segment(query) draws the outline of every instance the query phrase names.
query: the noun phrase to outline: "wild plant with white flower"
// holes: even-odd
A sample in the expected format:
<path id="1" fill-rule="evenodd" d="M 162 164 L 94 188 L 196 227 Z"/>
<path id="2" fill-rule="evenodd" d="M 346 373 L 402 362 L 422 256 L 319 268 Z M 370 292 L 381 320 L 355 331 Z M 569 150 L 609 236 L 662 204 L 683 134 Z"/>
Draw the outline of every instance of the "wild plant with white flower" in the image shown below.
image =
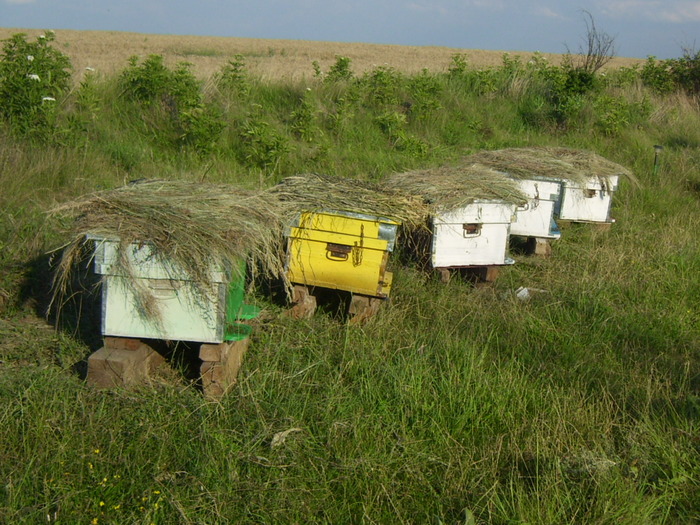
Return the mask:
<path id="1" fill-rule="evenodd" d="M 68 90 L 71 73 L 71 64 L 69 58 L 51 45 L 55 38 L 54 32 L 47 32 L 32 42 L 27 41 L 24 34 L 16 34 L 2 42 L 2 50 L 0 54 L 0 119 L 8 123 L 12 131 L 22 136 L 46 139 L 53 133 L 58 105 L 54 103 Z"/>

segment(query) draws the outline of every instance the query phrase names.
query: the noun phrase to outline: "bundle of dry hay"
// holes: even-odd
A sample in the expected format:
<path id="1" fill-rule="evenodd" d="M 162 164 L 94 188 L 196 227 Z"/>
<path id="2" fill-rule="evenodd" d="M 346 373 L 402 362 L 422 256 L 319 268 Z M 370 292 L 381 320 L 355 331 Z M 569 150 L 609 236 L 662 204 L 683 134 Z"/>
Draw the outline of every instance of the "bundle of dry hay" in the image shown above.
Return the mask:
<path id="1" fill-rule="evenodd" d="M 273 276 L 281 275 L 283 268 L 281 233 L 288 214 L 282 204 L 267 193 L 246 191 L 231 185 L 194 183 L 178 181 L 147 181 L 92 194 L 61 205 L 51 210 L 50 215 L 73 219 L 72 240 L 61 249 L 61 257 L 56 269 L 52 306 L 61 303 L 57 301 L 65 295 L 77 262 L 92 248 L 91 238 L 118 240 L 120 248 L 115 273 L 129 277 L 142 314 L 151 321 L 158 322 L 159 314 L 155 300 L 144 287 L 139 286 L 125 249 L 132 243 L 149 244 L 153 255 L 175 279 L 186 275 L 193 283 L 195 293 L 204 299 L 211 290 L 212 271 L 228 270 L 235 273 L 240 266 L 236 261 L 249 260 Z M 243 277 L 233 274 L 232 279 Z"/>
<path id="2" fill-rule="evenodd" d="M 328 211 L 359 213 L 391 219 L 401 223 L 414 224 L 422 220 L 426 211 L 421 201 L 398 189 L 392 189 L 365 181 L 343 177 L 334 177 L 316 174 L 305 174 L 286 178 L 268 191 L 282 202 L 296 216 L 303 212 Z"/>
<path id="3" fill-rule="evenodd" d="M 484 151 L 468 156 L 464 159 L 464 164 L 480 164 L 505 173 L 512 177 L 521 179 L 530 178 L 542 178 L 560 180 L 566 179 L 579 183 L 583 183 L 592 178 L 597 178 L 606 184 L 611 176 L 623 176 L 636 183 L 636 179 L 630 170 L 595 153 L 584 150 L 559 147 L 531 147 L 527 148 L 511 148 L 496 150 Z"/>
<path id="4" fill-rule="evenodd" d="M 502 173 L 489 167 L 475 163 L 456 166 L 444 166 L 436 168 L 393 174 L 386 179 L 383 184 L 388 189 L 419 197 L 425 202 L 431 213 L 445 212 L 463 207 L 477 200 L 499 200 L 520 205 L 527 202 L 527 198 L 519 188 L 517 184 Z"/>

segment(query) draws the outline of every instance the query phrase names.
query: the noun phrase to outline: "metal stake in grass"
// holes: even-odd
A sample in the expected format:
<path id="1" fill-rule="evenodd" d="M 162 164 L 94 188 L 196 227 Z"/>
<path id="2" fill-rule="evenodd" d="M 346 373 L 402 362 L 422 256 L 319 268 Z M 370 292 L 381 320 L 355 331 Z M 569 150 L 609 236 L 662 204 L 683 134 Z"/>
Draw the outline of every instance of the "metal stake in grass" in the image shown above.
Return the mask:
<path id="1" fill-rule="evenodd" d="M 659 159 L 660 152 L 663 150 L 663 146 L 659 145 L 654 145 L 654 152 L 655 150 L 654 158 L 654 162 L 653 175 L 655 178 L 658 174 L 660 162 Z"/>

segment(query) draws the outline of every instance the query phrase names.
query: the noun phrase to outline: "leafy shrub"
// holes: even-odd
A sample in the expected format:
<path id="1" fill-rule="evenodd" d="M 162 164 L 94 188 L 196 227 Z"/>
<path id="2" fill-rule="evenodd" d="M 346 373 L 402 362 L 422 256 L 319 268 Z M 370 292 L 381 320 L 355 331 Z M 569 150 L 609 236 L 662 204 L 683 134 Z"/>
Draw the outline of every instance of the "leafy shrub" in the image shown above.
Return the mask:
<path id="1" fill-rule="evenodd" d="M 424 158 L 429 153 L 429 145 L 420 139 L 410 134 L 406 129 L 407 121 L 405 114 L 395 111 L 387 111 L 375 117 L 375 122 L 384 133 L 388 136 L 391 146 L 397 150 L 405 153 L 414 158 Z"/>
<path id="2" fill-rule="evenodd" d="M 340 56 L 336 56 L 336 62 L 329 70 L 325 77 L 325 81 L 332 82 L 348 81 L 352 78 L 353 74 L 350 67 L 351 61 L 350 57 Z M 316 68 L 315 67 L 317 74 L 320 74 L 320 69 Z"/>
<path id="3" fill-rule="evenodd" d="M 221 90 L 235 95 L 239 97 L 245 97 L 249 95 L 251 88 L 249 79 L 245 69 L 245 61 L 243 55 L 235 55 L 234 60 L 228 62 L 221 70 L 215 78 L 215 82 Z"/>
<path id="4" fill-rule="evenodd" d="M 291 129 L 294 135 L 306 142 L 312 142 L 320 132 L 316 123 L 315 107 L 309 99 L 307 91 L 301 101 L 299 107 L 292 112 L 291 117 Z"/>
<path id="5" fill-rule="evenodd" d="M 457 87 L 463 91 L 470 94 L 479 95 L 494 93 L 498 90 L 497 85 L 497 78 L 499 75 L 497 71 L 493 69 L 462 69 L 461 64 L 451 69 L 448 76 L 451 85 Z"/>
<path id="6" fill-rule="evenodd" d="M 606 135 L 618 135 L 629 123 L 629 108 L 625 101 L 617 97 L 607 96 L 601 96 L 596 100 L 594 106 L 597 117 L 596 127 Z"/>
<path id="7" fill-rule="evenodd" d="M 596 88 L 596 77 L 595 73 L 589 70 L 578 67 L 568 67 L 564 66 L 564 82 L 562 86 L 559 95 L 563 98 L 571 96 L 582 95 L 592 91 Z"/>
<path id="8" fill-rule="evenodd" d="M 394 105 L 400 102 L 399 93 L 403 83 L 403 77 L 398 71 L 391 67 L 385 66 L 380 66 L 368 72 L 360 79 L 360 85 L 366 100 L 369 105 Z"/>
<path id="9" fill-rule="evenodd" d="M 464 74 L 469 70 L 467 57 L 463 54 L 454 54 L 451 58 L 451 62 L 448 68 L 448 72 L 449 76 L 456 77 L 460 76 Z"/>
<path id="10" fill-rule="evenodd" d="M 243 128 L 240 134 L 243 146 L 240 152 L 242 161 L 247 165 L 269 171 L 274 171 L 285 154 L 289 153 L 289 146 L 286 138 L 279 133 L 268 123 L 258 118 L 250 118 L 243 124 Z"/>
<path id="11" fill-rule="evenodd" d="M 422 159 L 426 157 L 430 150 L 429 144 L 403 130 L 400 130 L 394 138 L 394 145 L 397 150 L 403 152 L 416 159 Z"/>
<path id="12" fill-rule="evenodd" d="M 108 90 L 106 84 L 98 82 L 98 77 L 89 71 L 80 82 L 77 89 L 75 89 L 71 98 L 72 103 L 71 110 L 67 116 L 67 137 L 72 144 L 86 146 L 88 142 L 95 138 L 94 134 L 95 128 L 99 128 L 104 116 L 103 109 L 108 105 L 105 101 L 105 97 Z"/>
<path id="13" fill-rule="evenodd" d="M 675 82 L 667 61 L 657 61 L 655 57 L 649 55 L 640 73 L 643 83 L 655 92 L 659 94 L 669 93 L 675 89 Z"/>
<path id="14" fill-rule="evenodd" d="M 183 62 L 177 65 L 175 70 L 169 69 L 163 62 L 163 57 L 159 55 L 149 55 L 142 64 L 138 64 L 138 57 L 134 56 L 129 59 L 129 66 L 121 73 L 120 82 L 124 97 L 137 100 L 148 105 L 158 101 L 182 107 L 196 106 L 200 101 L 201 97 L 200 84 L 191 72 L 189 63 Z"/>
<path id="15" fill-rule="evenodd" d="M 80 83 L 76 93 L 75 101 L 77 109 L 85 114 L 91 120 L 96 119 L 103 105 L 98 89 L 94 74 L 87 74 Z"/>
<path id="16" fill-rule="evenodd" d="M 344 127 L 354 116 L 353 106 L 354 104 L 354 98 L 351 96 L 342 96 L 344 97 L 339 97 L 334 101 L 333 110 L 325 114 L 328 128 L 335 132 L 340 132 Z"/>
<path id="17" fill-rule="evenodd" d="M 410 99 L 410 114 L 417 119 L 423 119 L 427 118 L 435 111 L 442 109 L 441 98 L 443 91 L 443 86 L 438 77 L 431 75 L 425 68 L 419 75 L 411 77 L 407 83 L 408 92 Z"/>
<path id="18" fill-rule="evenodd" d="M 677 59 L 673 59 L 668 62 L 672 76 L 678 87 L 692 94 L 700 94 L 700 51 L 693 52 L 687 49 L 683 51 L 683 56 Z"/>
<path id="19" fill-rule="evenodd" d="M 394 111 L 388 111 L 378 115 L 375 119 L 375 121 L 382 131 L 388 135 L 393 136 L 397 135 L 399 131 L 403 129 L 407 122 L 406 117 L 404 114 Z"/>
<path id="20" fill-rule="evenodd" d="M 55 130 L 56 107 L 60 97 L 69 87 L 71 64 L 69 58 L 50 45 L 55 39 L 53 31 L 37 37 L 36 42 L 27 42 L 25 34 L 17 34 L 4 41 L 2 59 L 0 63 L 0 116 L 8 122 L 11 130 L 21 136 L 43 139 L 47 139 Z"/>
<path id="21" fill-rule="evenodd" d="M 180 121 L 181 131 L 180 140 L 183 145 L 192 146 L 197 153 L 201 155 L 207 155 L 214 152 L 219 138 L 225 128 L 225 124 L 221 113 L 209 105 L 200 104 L 190 109 L 183 111 L 180 115 Z"/>
<path id="22" fill-rule="evenodd" d="M 612 87 L 625 88 L 633 86 L 641 80 L 642 80 L 641 73 L 641 68 L 637 65 L 630 67 L 620 67 L 619 69 L 606 73 L 601 73 L 600 77 L 603 79 L 606 87 Z"/>
<path id="23" fill-rule="evenodd" d="M 700 51 L 694 51 L 686 49 L 680 58 L 657 61 L 654 56 L 649 56 L 641 73 L 643 83 L 659 94 L 668 93 L 677 89 L 683 90 L 690 94 L 700 94 Z"/>
<path id="24" fill-rule="evenodd" d="M 157 128 L 164 126 L 170 128 L 174 143 L 179 146 L 192 146 L 199 155 L 206 155 L 212 152 L 225 126 L 222 116 L 219 111 L 204 103 L 200 83 L 190 71 L 190 64 L 184 62 L 179 64 L 172 70 L 163 63 L 163 57 L 159 55 L 151 55 L 139 65 L 137 57 L 131 57 L 127 68 L 120 76 L 119 80 L 122 91 L 122 97 L 128 100 L 134 100 L 153 110 L 153 126 Z M 160 129 L 160 137 L 168 136 L 167 129 Z"/>

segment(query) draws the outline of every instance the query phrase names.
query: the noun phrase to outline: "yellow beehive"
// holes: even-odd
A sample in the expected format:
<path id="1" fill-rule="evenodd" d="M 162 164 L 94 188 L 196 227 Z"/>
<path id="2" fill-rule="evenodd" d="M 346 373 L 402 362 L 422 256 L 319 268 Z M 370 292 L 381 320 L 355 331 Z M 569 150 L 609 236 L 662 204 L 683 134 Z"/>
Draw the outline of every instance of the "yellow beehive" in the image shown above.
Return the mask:
<path id="1" fill-rule="evenodd" d="M 390 219 L 367 215 L 342 212 L 306 212 L 301 214 L 298 222 L 290 231 L 288 236 L 287 273 L 288 280 L 293 283 L 342 290 L 364 295 L 385 298 L 389 295 L 393 275 L 386 270 L 389 255 L 394 246 L 398 223 Z"/>

